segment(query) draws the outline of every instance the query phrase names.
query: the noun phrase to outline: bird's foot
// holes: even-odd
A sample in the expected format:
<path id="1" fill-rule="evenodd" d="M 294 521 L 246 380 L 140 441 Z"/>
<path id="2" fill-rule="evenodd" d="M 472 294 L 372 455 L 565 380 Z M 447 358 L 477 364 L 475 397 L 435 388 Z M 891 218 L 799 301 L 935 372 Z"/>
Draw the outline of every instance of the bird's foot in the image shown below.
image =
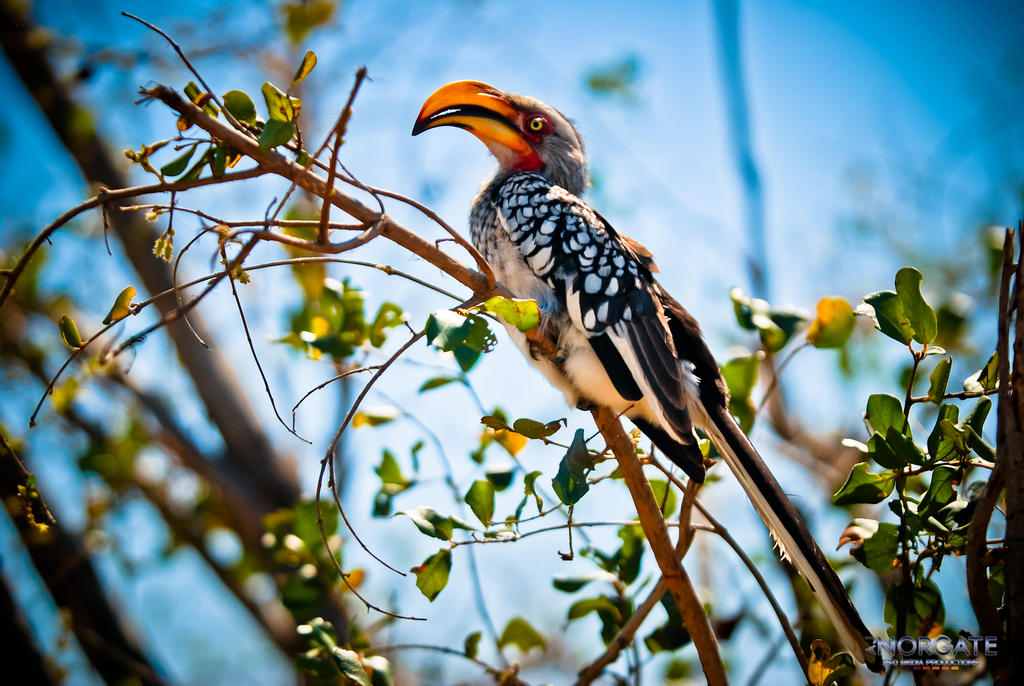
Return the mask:
<path id="1" fill-rule="evenodd" d="M 527 340 L 531 357 L 535 360 L 547 359 L 552 360 L 560 366 L 563 361 L 560 357 L 554 357 L 558 349 L 558 331 L 551 317 L 547 317 L 541 310 L 539 323 L 528 335 Z"/>
<path id="2" fill-rule="evenodd" d="M 587 412 L 598 409 L 598 405 L 584 398 L 580 398 L 576 404 L 576 409 Z"/>

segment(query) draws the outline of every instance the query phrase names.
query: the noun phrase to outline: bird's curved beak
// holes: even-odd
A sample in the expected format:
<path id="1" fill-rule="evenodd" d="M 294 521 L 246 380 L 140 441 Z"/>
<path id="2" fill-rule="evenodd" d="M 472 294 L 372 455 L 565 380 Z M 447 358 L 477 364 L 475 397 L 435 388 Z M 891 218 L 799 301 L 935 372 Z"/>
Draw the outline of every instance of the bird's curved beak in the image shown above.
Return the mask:
<path id="1" fill-rule="evenodd" d="M 523 168 L 533 166 L 540 161 L 530 141 L 525 138 L 518 123 L 520 112 L 509 101 L 505 94 L 489 85 L 474 81 L 458 81 L 443 86 L 430 95 L 422 107 L 412 131 L 414 136 L 437 126 L 453 126 L 465 129 L 481 140 L 498 159 L 503 166 Z"/>

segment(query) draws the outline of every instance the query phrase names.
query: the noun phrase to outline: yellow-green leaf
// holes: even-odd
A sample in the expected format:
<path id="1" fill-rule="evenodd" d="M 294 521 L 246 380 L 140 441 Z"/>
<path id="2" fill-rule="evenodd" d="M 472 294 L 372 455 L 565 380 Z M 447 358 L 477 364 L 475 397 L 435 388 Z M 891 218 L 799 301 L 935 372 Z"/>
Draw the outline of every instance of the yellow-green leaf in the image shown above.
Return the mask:
<path id="1" fill-rule="evenodd" d="M 420 565 L 413 567 L 410 571 L 416 575 L 416 585 L 424 596 L 432 602 L 448 583 L 452 562 L 450 549 L 440 549 L 438 552 L 428 558 Z"/>
<path id="2" fill-rule="evenodd" d="M 136 295 L 136 291 L 133 286 L 128 286 L 119 293 L 112 307 L 103 321 L 103 325 L 108 325 L 120 320 L 132 314 L 132 300 Z"/>
<path id="3" fill-rule="evenodd" d="M 313 69 L 316 65 L 317 61 L 317 56 L 313 51 L 307 50 L 303 59 L 292 80 L 291 85 L 293 87 L 304 79 Z"/>
<path id="4" fill-rule="evenodd" d="M 225 109 L 237 120 L 249 124 L 255 123 L 257 116 L 255 105 L 249 95 L 242 91 L 238 90 L 232 90 L 223 94 L 222 98 Z"/>
<path id="5" fill-rule="evenodd" d="M 63 340 L 70 348 L 77 349 L 83 347 L 83 341 L 75 323 L 69 315 L 65 314 L 59 319 L 59 329 Z"/>
<path id="6" fill-rule="evenodd" d="M 524 653 L 536 647 L 542 650 L 546 649 L 546 643 L 542 635 L 521 617 L 516 617 L 509 621 L 498 640 L 499 649 L 511 644 L 515 645 Z"/>
<path id="7" fill-rule="evenodd" d="M 481 310 L 490 312 L 498 316 L 509 324 L 516 327 L 520 331 L 525 332 L 536 327 L 540 320 L 539 308 L 536 300 L 506 298 L 502 296 L 494 296 L 478 306 Z"/>
<path id="8" fill-rule="evenodd" d="M 851 674 L 855 671 L 852 658 L 848 653 L 839 653 L 832 657 L 831 648 L 828 643 L 820 639 L 815 639 L 810 645 L 810 658 L 808 662 L 808 678 L 811 686 L 830 686 L 842 678 Z"/>
<path id="9" fill-rule="evenodd" d="M 824 297 L 817 303 L 816 316 L 806 334 L 808 341 L 816 348 L 835 348 L 842 347 L 847 341 L 852 333 L 855 323 L 853 308 L 845 299 L 838 297 Z"/>
<path id="10" fill-rule="evenodd" d="M 285 122 L 294 122 L 298 116 L 301 108 L 301 99 L 288 95 L 269 82 L 264 82 L 261 88 L 268 110 L 270 119 Z"/>

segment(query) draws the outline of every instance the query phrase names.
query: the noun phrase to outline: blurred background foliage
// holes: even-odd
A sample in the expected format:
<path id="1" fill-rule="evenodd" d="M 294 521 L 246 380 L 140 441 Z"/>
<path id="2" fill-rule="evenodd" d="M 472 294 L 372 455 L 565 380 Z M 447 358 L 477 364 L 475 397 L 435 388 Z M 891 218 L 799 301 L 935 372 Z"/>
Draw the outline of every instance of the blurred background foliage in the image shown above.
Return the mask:
<path id="1" fill-rule="evenodd" d="M 289 84 L 307 49 L 315 51 L 319 66 L 289 92 L 302 99 L 299 127 L 314 142 L 333 124 L 360 64 L 371 74 L 357 103 L 341 158 L 359 180 L 416 197 L 458 228 L 491 161 L 455 132 L 413 140 L 407 135 L 424 96 L 446 81 L 469 78 L 543 98 L 571 116 L 587 139 L 592 178 L 590 201 L 622 231 L 648 245 L 659 261 L 662 282 L 698 317 L 731 382 L 734 408 L 827 549 L 848 536 L 850 519 L 880 521 L 883 534 L 899 514 L 854 497 L 829 504 L 864 453 L 844 438 L 869 441 L 860 418 L 872 394 L 928 393 L 928 376 L 863 317 L 839 350 L 789 351 L 828 333 L 805 331 L 823 296 L 840 296 L 855 306 L 868 293 L 889 289 L 900 266 L 917 267 L 956 381 L 985 366 L 995 342 L 994 302 L 1003 225 L 1014 224 L 1024 197 L 1024 63 L 1012 44 L 1022 20 L 1020 4 L 864 3 L 823 8 L 803 3 L 551 3 L 538 7 L 472 0 L 446 2 L 96 3 L 4 1 L 0 151 L 7 170 L 0 181 L 0 259 L 8 268 L 40 228 L 99 188 L 148 183 L 152 178 L 120 153 L 174 135 L 174 117 L 159 104 L 134 105 L 138 86 L 155 80 L 182 89 L 191 79 L 164 40 L 118 13 L 135 13 L 169 31 L 219 94 L 236 88 L 259 97 L 259 83 Z M 548 511 L 585 475 L 606 476 L 572 437 L 588 420 L 568 410 L 504 338 L 452 347 L 419 345 L 378 385 L 342 442 L 336 464 L 339 500 L 370 550 L 410 576 L 398 577 L 363 551 L 324 502 L 324 548 L 313 502 L 319 458 L 363 378 L 358 374 L 318 391 L 288 415 L 308 390 L 355 365 L 380 364 L 404 339 L 403 320 L 419 329 L 447 299 L 373 269 L 335 264 L 252 271 L 238 290 L 283 423 L 275 419 L 228 291 L 200 305 L 191 322 L 211 351 L 182 326 L 150 336 L 113 367 L 87 354 L 71 364 L 29 429 L 33 408 L 69 351 L 57 326 L 64 314 L 92 333 L 127 284 L 144 299 L 170 282 L 152 247 L 162 234 L 174 256 L 201 225 L 197 218 L 84 214 L 45 247 L 0 313 L 0 430 L 35 475 L 35 485 L 58 519 L 47 531 L 18 525 L 41 506 L 15 473 L 3 474 L 9 517 L 0 522 L 5 609 L 28 624 L 33 643 L 13 652 L 61 683 L 281 684 L 312 676 L 334 683 L 362 660 L 379 684 L 494 683 L 481 666 L 519 660 L 528 683 L 568 683 L 627 619 L 655 570 L 635 525 L 579 528 L 575 561 L 563 561 L 565 529 L 507 544 L 446 548 L 460 528 Z M 687 560 L 714 620 L 736 682 L 793 682 L 797 674 L 760 591 L 721 541 L 699 535 Z M 713 478 L 701 497 L 758 565 L 809 642 L 829 633 L 802 583 L 776 562 L 770 541 L 730 478 Z M 637 649 L 611 669 L 653 682 L 699 679 L 697 660 L 670 602 L 654 613 Z M 284 182 L 262 177 L 234 187 L 190 191 L 190 202 L 228 219 L 261 217 Z M 870 562 L 835 553 L 870 628 L 886 633 L 884 547 Z M 946 602 L 938 625 L 976 630 L 954 559 L 927 577 Z M 577 501 L 576 521 L 621 521 L 634 517 L 625 491 L 605 482 Z M 356 258 L 390 265 L 446 287 L 437 272 L 377 241 Z M 339 580 L 335 560 L 349 573 L 348 584 L 377 604 L 428 622 L 397 621 L 366 609 Z M 198 250 L 177 265 L 179 283 L 217 267 Z M 454 650 L 462 658 L 419 649 L 369 656 L 370 646 L 425 643 Z M 436 239 L 440 233 L 417 213 L 396 204 L 388 214 Z M 320 206 L 298 193 L 287 218 L 316 218 Z M 911 430 L 924 437 L 942 416 L 925 403 Z M 157 319 L 148 311 L 113 330 L 124 339 Z M 275 246 L 260 246 L 249 264 L 290 256 Z M 170 164 L 180 152 L 153 153 L 167 173 L 189 173 Z M 773 383 L 769 367 L 786 360 L 784 380 Z"/>

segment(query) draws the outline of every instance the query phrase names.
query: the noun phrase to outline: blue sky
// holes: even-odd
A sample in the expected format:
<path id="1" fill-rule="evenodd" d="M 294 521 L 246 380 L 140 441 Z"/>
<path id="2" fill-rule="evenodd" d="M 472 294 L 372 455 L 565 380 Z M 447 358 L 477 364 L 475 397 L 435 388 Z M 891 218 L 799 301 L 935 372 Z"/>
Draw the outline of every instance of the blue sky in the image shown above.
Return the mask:
<path id="1" fill-rule="evenodd" d="M 618 229 L 651 247 L 662 269 L 662 281 L 704 324 L 712 349 L 723 358 L 741 338 L 735 329 L 727 293 L 731 286 L 747 287 L 742 197 L 726 123 L 712 5 L 707 2 L 621 3 L 373 2 L 349 1 L 336 25 L 308 40 L 321 61 L 306 85 L 306 100 L 317 110 L 307 126 L 322 132 L 346 98 L 355 67 L 366 63 L 372 79 L 361 92 L 343 159 L 361 179 L 421 198 L 459 229 L 475 191 L 494 165 L 478 142 L 453 128 L 412 139 L 408 134 L 423 98 L 448 80 L 473 79 L 543 98 L 573 118 L 585 138 L 599 186 L 593 200 Z M 1014 50 L 1024 18 L 1020 2 L 779 2 L 741 3 L 741 37 L 753 146 L 763 182 L 773 292 L 778 303 L 810 308 L 819 297 L 833 292 L 853 299 L 890 285 L 903 256 L 890 248 L 895 240 L 919 246 L 931 265 L 967 259 L 978 227 L 1016 222 L 1024 173 L 1024 64 Z M 174 121 L 160 105 L 134 106 L 134 88 L 153 79 L 180 86 L 190 79 L 161 41 L 118 14 L 124 8 L 174 32 L 185 46 L 258 42 L 269 30 L 264 6 L 213 2 L 85 4 L 38 1 L 41 20 L 88 50 L 108 45 L 161 58 L 126 70 L 103 68 L 79 92 L 101 112 L 100 126 L 115 150 L 166 137 Z M 9 101 L 1 113 L 2 154 L 10 172 L 0 179 L 0 246 L 31 233 L 84 196 L 84 188 L 5 63 L 0 84 Z M 189 661 L 200 634 L 175 645 L 164 644 L 158 622 L 191 587 L 202 588 L 212 624 L 231 614 L 196 562 L 184 556 L 171 567 L 132 576 L 105 558 L 105 577 L 118 586 L 144 635 L 182 683 L 199 683 L 231 668 L 251 670 L 252 683 L 273 683 L 283 664 L 262 664 L 247 651 Z M 570 417 L 574 425 L 585 426 L 504 341 L 472 374 L 487 406 L 501 402 L 516 416 Z M 475 439 L 471 404 L 453 388 L 418 397 L 408 389 L 435 372 L 405 365 L 381 389 L 452 440 L 446 442 L 460 478 L 473 478 L 474 467 L 462 457 Z M 795 408 L 820 426 L 853 426 L 868 391 L 837 380 L 832 357 L 811 354 L 794 362 Z M 56 283 L 98 291 L 92 319 L 102 318 L 109 300 L 131 279 L 118 257 L 107 258 L 95 243 L 67 232 L 58 240 L 48 277 Z M 538 537 L 509 548 L 479 552 L 484 575 L 511 590 L 534 574 L 569 573 L 554 553 L 561 540 Z M 384 445 L 404 451 L 419 435 L 408 423 L 351 437 L 361 470 L 348 487 L 354 513 L 367 514 L 374 490 L 371 469 Z M 269 71 L 290 75 L 293 65 L 223 55 L 196 61 L 216 89 L 256 92 Z M 69 522 L 81 522 L 83 486 L 69 469 L 69 455 L 46 438 L 46 424 L 31 435 L 37 450 L 50 446 L 60 458 L 37 469 Z M 284 274 L 261 276 L 250 286 L 250 318 L 270 337 L 284 326 L 283 311 L 294 302 Z M 366 537 L 383 542 L 385 557 L 409 568 L 434 548 L 401 519 L 359 523 Z M 338 408 L 327 398 L 299 424 L 318 443 L 309 450 L 279 430 L 274 442 L 298 459 L 307 487 Z M 584 74 L 634 55 L 640 69 L 633 103 L 596 95 L 584 87 Z M 266 346 L 277 392 L 288 401 L 329 374 L 324 368 Z M 432 618 L 432 630 L 457 645 L 476 615 L 429 604 L 407 583 L 394 602 Z M 394 298 L 421 321 L 442 303 L 401 282 L 354 273 L 372 302 Z M 249 216 L 285 187 L 269 180 L 240 195 L 199 197 L 228 217 Z M 132 374 L 186 396 L 188 383 L 160 367 L 163 343 L 153 339 L 140 354 Z M 227 319 L 218 336 L 247 378 L 251 366 L 223 295 L 204 306 L 207 319 Z M 825 512 L 825 496 L 771 449 L 765 454 L 812 515 Z M 392 247 L 374 244 L 365 255 L 436 279 L 437 275 Z M 751 549 L 767 549 L 752 513 L 735 511 L 728 522 Z M 118 525 L 160 542 L 144 505 L 129 504 Z M 534 611 L 539 625 L 560 627 L 566 598 L 542 596 Z M 21 430 L 30 389 L 0 411 L 1 420 Z M 586 659 L 592 624 L 566 630 L 567 645 Z M 527 469 L 553 470 L 557 454 L 531 448 L 522 459 Z M 739 493 L 728 479 L 707 493 L 709 504 L 725 509 Z M 835 516 L 814 518 L 826 550 L 846 522 Z M 198 409 L 184 404 L 179 410 L 202 440 L 213 440 Z M 382 598 L 391 592 L 391 581 L 372 567 L 368 587 Z M 427 485 L 408 505 L 444 501 L 445 490 Z M 394 207 L 396 218 L 433 236 L 433 228 L 413 214 Z M 940 274 L 925 271 L 925 291 L 941 292 Z M 728 572 L 745 595 L 756 598 L 749 579 Z M 499 624 L 518 610 L 508 603 L 495 603 Z M 603 503 L 622 519 L 631 516 L 626 502 Z M 273 428 L 257 381 L 251 395 Z M 464 560 L 457 560 L 452 585 L 466 583 Z M 415 639 L 420 626 L 396 628 L 398 638 Z M 892 369 L 870 389 L 891 391 Z M 853 229 L 861 215 L 873 220 L 873 232 Z M 414 356 L 429 364 L 444 363 L 424 348 Z M 4 560 L 12 544 L 10 526 L 3 523 Z M 781 657 L 774 668 L 783 679 L 792 667 Z M 199 275 L 209 266 L 198 260 L 187 268 Z M 33 619 L 54 629 L 41 609 Z M 881 602 L 864 589 L 865 606 Z"/>

